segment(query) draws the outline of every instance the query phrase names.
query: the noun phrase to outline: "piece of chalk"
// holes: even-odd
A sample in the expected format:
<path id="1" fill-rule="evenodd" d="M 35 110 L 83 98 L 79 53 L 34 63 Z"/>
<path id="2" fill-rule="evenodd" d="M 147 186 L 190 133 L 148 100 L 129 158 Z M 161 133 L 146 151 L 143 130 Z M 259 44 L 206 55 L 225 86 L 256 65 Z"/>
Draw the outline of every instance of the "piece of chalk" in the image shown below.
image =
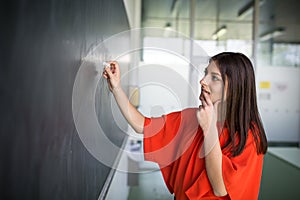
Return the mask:
<path id="1" fill-rule="evenodd" d="M 110 64 L 106 62 L 103 62 L 103 66 L 108 67 L 110 67 Z"/>

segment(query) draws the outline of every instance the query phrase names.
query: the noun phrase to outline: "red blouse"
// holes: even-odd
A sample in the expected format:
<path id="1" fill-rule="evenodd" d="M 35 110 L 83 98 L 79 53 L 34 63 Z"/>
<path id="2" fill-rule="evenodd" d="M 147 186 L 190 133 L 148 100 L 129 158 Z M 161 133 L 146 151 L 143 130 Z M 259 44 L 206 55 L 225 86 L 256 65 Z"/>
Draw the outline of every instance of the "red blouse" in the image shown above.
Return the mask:
<path id="1" fill-rule="evenodd" d="M 193 199 L 229 199 L 256 200 L 258 196 L 262 171 L 263 159 L 263 154 L 257 155 L 254 139 L 250 131 L 249 132 L 245 147 L 242 153 L 235 157 L 231 157 L 229 151 L 222 149 L 222 170 L 223 178 L 228 195 L 224 197 L 215 197 L 208 178 L 205 167 L 205 160 L 199 152 L 201 151 L 203 139 L 203 134 L 196 117 L 197 108 L 189 108 L 180 112 L 176 112 L 157 118 L 146 118 L 144 125 L 144 155 L 146 160 L 155 162 L 159 164 L 165 182 L 170 192 L 175 194 L 177 200 Z M 228 132 L 225 128 L 219 138 L 221 147 L 223 146 L 228 136 Z"/>

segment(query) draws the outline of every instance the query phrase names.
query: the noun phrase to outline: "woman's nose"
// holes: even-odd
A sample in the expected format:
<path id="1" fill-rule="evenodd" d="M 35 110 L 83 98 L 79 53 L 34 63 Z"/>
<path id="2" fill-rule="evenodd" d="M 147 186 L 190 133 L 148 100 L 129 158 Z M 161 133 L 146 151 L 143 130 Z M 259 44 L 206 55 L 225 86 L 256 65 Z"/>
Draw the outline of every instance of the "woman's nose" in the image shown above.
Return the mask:
<path id="1" fill-rule="evenodd" d="M 206 80 L 205 82 L 205 77 L 203 77 L 200 81 L 200 85 L 202 86 L 207 85 Z"/>

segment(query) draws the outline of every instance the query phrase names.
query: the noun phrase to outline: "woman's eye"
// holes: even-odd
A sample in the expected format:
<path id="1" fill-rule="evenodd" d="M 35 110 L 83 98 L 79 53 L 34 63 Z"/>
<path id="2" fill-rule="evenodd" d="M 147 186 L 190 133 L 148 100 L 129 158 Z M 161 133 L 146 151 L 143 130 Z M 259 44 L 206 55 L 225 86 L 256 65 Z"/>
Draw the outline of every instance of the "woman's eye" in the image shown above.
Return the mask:
<path id="1" fill-rule="evenodd" d="M 212 80 L 214 81 L 218 81 L 220 79 L 218 77 L 214 76 L 212 76 Z"/>

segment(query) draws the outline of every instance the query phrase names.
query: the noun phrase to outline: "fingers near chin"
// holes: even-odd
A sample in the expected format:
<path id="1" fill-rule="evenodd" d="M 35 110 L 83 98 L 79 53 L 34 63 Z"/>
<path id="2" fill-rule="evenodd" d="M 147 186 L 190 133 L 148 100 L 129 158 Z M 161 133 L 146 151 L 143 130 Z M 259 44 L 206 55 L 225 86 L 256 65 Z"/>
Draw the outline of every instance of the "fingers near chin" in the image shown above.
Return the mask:
<path id="1" fill-rule="evenodd" d="M 200 113 L 204 111 L 204 106 L 202 105 L 200 105 L 198 111 L 197 111 L 199 114 L 200 116 Z"/>

